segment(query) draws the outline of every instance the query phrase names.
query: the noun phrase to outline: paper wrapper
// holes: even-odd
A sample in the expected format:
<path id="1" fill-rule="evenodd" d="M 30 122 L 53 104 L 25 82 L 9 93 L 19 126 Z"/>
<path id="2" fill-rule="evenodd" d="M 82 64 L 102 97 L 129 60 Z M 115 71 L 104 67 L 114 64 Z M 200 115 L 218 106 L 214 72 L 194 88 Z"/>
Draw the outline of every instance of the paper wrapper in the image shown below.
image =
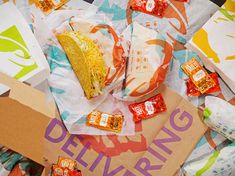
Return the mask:
<path id="1" fill-rule="evenodd" d="M 219 98 L 210 96 L 207 96 L 205 100 L 205 104 L 206 108 L 204 111 L 204 115 L 205 117 L 204 122 L 211 128 L 221 134 L 227 138 L 232 141 L 235 141 L 235 107 L 227 102 Z"/>
<path id="2" fill-rule="evenodd" d="M 112 57 L 108 57 L 115 55 L 115 50 L 103 50 L 106 63 L 110 69 L 110 77 L 114 78 L 104 90 L 102 95 L 89 100 L 85 97 L 83 90 L 77 78 L 74 73 L 70 64 L 62 48 L 55 37 L 59 33 L 66 31 L 73 30 L 69 24 L 71 17 L 79 17 L 73 19 L 77 21 L 73 23 L 75 28 L 82 24 L 86 23 L 85 27 L 81 28 L 82 31 L 88 35 L 90 31 L 90 27 L 101 23 L 102 19 L 104 19 L 102 24 L 106 24 L 107 27 L 110 22 L 105 22 L 105 18 L 99 17 L 97 20 L 92 16 L 94 8 L 90 7 L 91 13 L 88 9 L 85 16 L 87 19 L 78 20 L 82 15 L 84 11 L 74 10 L 68 10 L 56 11 L 44 19 L 41 19 L 39 11 L 34 8 L 34 14 L 35 18 L 34 23 L 34 27 L 35 33 L 41 44 L 47 57 L 51 70 L 51 74 L 48 80 L 50 88 L 59 109 L 61 117 L 68 131 L 73 134 L 80 134 L 101 135 L 114 134 L 113 132 L 109 132 L 86 126 L 86 116 L 95 109 L 108 113 L 120 113 L 124 115 L 123 129 L 120 135 L 134 135 L 134 122 L 132 121 L 132 117 L 129 112 L 127 106 L 112 97 L 109 93 L 117 84 L 121 84 L 124 77 L 124 63 L 121 59 L 121 64 L 116 64 Z M 103 37 L 99 44 L 104 48 L 107 46 L 115 48 L 118 44 L 118 39 L 116 35 L 114 41 L 107 36 L 111 35 L 106 31 L 106 33 L 102 33 L 98 31 L 99 27 L 96 27 L 91 35 L 91 39 L 98 41 L 99 38 L 94 37 Z M 123 53 L 123 50 L 118 50 L 118 54 Z M 115 75 L 117 67 L 119 69 L 118 74 Z M 47 26 L 51 27 L 49 30 Z M 111 26 L 107 28 L 110 30 Z M 124 59 L 124 57 L 119 58 Z"/>
<path id="3" fill-rule="evenodd" d="M 72 18 L 70 22 L 70 24 L 71 28 L 75 31 L 79 31 L 84 34 L 88 36 L 97 44 L 103 55 L 108 71 L 105 83 L 106 85 L 117 84 L 123 81 L 125 72 L 127 58 L 125 55 L 125 51 L 122 45 L 121 44 L 120 38 L 111 25 L 105 24 L 99 24 L 94 21 L 90 20 L 86 20 L 77 18 Z"/>
<path id="4" fill-rule="evenodd" d="M 207 155 L 216 151 L 226 146 L 230 143 L 231 143 L 230 141 L 221 135 L 214 131 L 210 129 L 208 129 L 204 135 L 200 140 L 194 149 L 185 162 L 184 165 L 186 165 L 190 162 L 197 160 L 197 159 Z"/>
<path id="5" fill-rule="evenodd" d="M 93 4 L 98 7 L 98 14 L 103 13 L 107 15 L 112 22 L 114 27 L 119 31 L 123 31 L 128 25 L 135 21 L 142 25 L 160 32 L 168 39 L 176 39 L 178 35 L 182 36 L 188 41 L 192 36 L 211 16 L 219 7 L 211 1 L 207 0 L 191 0 L 189 4 L 175 1 L 176 0 L 171 0 L 167 1 L 169 5 L 166 10 L 163 18 L 159 18 L 154 16 L 143 13 L 139 13 L 131 10 L 130 8 L 131 0 L 122 1 L 112 0 L 94 0 Z"/>
<path id="6" fill-rule="evenodd" d="M 165 79 L 169 64 L 171 60 L 172 56 L 172 45 L 169 44 L 162 35 L 155 31 L 147 28 L 135 22 L 127 28 L 124 33 L 124 37 L 130 40 L 130 48 L 129 57 L 127 65 L 126 77 L 124 86 L 118 96 L 122 99 L 126 101 L 132 101 L 139 100 L 144 96 L 150 94 L 159 87 L 159 86 Z"/>
<path id="7" fill-rule="evenodd" d="M 210 176 L 214 175 L 219 176 L 231 176 L 235 174 L 235 143 L 233 143 L 228 146 L 224 148 L 202 158 L 187 165 L 183 168 L 183 170 L 186 176 L 192 176 L 197 175 Z"/>
<path id="8" fill-rule="evenodd" d="M 116 30 L 122 31 L 129 25 L 133 22 L 137 22 L 142 25 L 149 28 L 161 33 L 166 39 L 171 41 L 174 45 L 173 58 L 169 68 L 168 74 L 166 77 L 166 84 L 171 88 L 179 93 L 186 98 L 185 93 L 186 88 L 185 85 L 183 72 L 180 66 L 182 64 L 188 60 L 191 59 L 192 51 L 177 47 L 177 43 L 175 41 L 179 42 L 181 39 L 185 40 L 185 44 L 189 40 L 198 29 L 200 29 L 219 8 L 216 4 L 208 0 L 191 0 L 190 3 L 184 3 L 173 0 L 168 1 L 169 5 L 163 18 L 158 18 L 147 14 L 135 12 L 130 9 L 130 1 L 102 0 L 94 0 L 93 5 L 96 5 L 98 9 L 97 14 L 105 14 L 111 21 Z M 189 99 L 194 105 L 198 106 L 205 101 L 197 98 L 193 98 L 193 100 Z M 195 58 L 195 53 L 193 55 Z M 75 1 L 77 0 L 70 0 Z M 199 12 L 201 13 L 194 13 Z"/>

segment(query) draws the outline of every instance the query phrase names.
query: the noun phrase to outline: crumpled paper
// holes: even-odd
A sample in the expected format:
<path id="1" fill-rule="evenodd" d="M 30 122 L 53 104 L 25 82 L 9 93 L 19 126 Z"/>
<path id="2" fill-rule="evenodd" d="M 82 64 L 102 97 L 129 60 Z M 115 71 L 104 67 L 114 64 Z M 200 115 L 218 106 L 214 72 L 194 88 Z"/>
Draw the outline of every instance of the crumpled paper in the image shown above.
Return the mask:
<path id="1" fill-rule="evenodd" d="M 171 39 L 172 41 L 179 35 L 183 37 L 188 41 L 192 36 L 211 16 L 214 12 L 220 8 L 212 2 L 208 0 L 190 0 L 190 3 L 186 3 L 178 2 L 174 0 L 166 0 L 169 4 L 166 10 L 165 14 L 163 18 L 158 18 L 154 16 L 130 10 L 130 4 L 131 0 L 126 1 L 106 0 L 94 0 L 93 5 L 96 5 L 98 8 L 98 13 L 102 13 L 106 14 L 113 23 L 115 29 L 119 31 L 123 31 L 128 25 L 135 21 L 145 26 L 160 32 L 168 39 Z"/>

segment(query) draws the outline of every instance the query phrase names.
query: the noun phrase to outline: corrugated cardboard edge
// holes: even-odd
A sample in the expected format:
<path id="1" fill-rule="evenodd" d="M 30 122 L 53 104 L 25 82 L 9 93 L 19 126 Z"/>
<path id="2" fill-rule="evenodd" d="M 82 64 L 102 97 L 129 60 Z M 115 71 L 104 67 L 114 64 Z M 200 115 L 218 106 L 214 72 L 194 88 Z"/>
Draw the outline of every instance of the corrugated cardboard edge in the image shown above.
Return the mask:
<path id="1" fill-rule="evenodd" d="M 41 113 L 36 111 L 29 107 L 24 105 L 19 102 L 8 97 L 2 97 L 0 100 L 0 116 L 1 114 L 0 121 L 0 143 L 10 149 L 21 154 L 26 157 L 31 159 L 39 164 L 43 165 L 44 141 L 43 139 L 46 126 L 47 126 L 51 118 Z"/>
<path id="2" fill-rule="evenodd" d="M 9 96 L 10 98 L 14 99 L 27 106 L 30 107 L 36 111 L 40 112 L 49 117 L 54 118 L 55 116 L 56 110 L 56 106 L 54 102 L 48 102 L 44 93 L 20 82 L 2 73 L 0 73 L 0 83 L 1 83 L 11 88 L 11 90 Z"/>
<path id="3" fill-rule="evenodd" d="M 6 95 L 0 97 L 0 143 L 5 146 L 35 161 L 40 164 L 44 164 L 43 158 L 44 148 L 44 136 L 45 130 L 47 126 L 51 119 L 55 117 L 56 111 L 56 105 L 52 102 L 48 102 L 45 95 L 41 92 L 4 74 L 0 72 L 0 83 L 10 88 Z"/>

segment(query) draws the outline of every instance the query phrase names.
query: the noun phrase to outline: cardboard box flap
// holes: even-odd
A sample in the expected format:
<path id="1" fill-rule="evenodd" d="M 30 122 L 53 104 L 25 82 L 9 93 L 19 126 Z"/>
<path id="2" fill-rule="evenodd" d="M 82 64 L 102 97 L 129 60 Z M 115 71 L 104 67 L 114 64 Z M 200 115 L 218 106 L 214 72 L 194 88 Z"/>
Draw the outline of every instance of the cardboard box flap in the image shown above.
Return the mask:
<path id="1" fill-rule="evenodd" d="M 52 117 L 55 117 L 55 104 L 49 104 L 46 99 L 46 96 L 41 92 L 4 74 L 0 72 L 0 138 L 0 144 L 5 146 L 43 165 L 43 157 L 44 141 L 43 141 L 45 130 Z"/>
<path id="2" fill-rule="evenodd" d="M 0 139 L 0 143 L 5 146 L 33 160 L 38 163 L 43 164 L 43 159 L 42 157 L 44 145 L 43 139 L 44 133 L 46 127 L 49 122 L 50 118 L 41 113 L 36 111 L 31 108 L 21 104 L 21 103 L 8 97 L 1 97 L 0 100 L 0 134 L 1 132 Z"/>
<path id="3" fill-rule="evenodd" d="M 45 94 L 37 90 L 10 77 L 0 72 L 0 84 L 1 84 L 10 88 L 11 89 L 10 92 L 9 97 L 16 100 L 25 105 L 30 107 L 36 111 L 40 112 L 45 115 L 52 118 L 55 117 L 55 111 L 56 107 L 54 103 L 49 103 L 46 98 Z"/>

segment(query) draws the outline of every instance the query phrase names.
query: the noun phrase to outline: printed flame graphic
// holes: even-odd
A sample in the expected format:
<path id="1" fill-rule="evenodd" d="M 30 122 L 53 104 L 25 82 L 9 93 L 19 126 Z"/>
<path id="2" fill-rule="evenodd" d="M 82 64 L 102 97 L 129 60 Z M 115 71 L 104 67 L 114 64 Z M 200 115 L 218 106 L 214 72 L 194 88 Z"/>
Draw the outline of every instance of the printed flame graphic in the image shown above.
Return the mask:
<path id="1" fill-rule="evenodd" d="M 101 24 L 96 26 L 89 32 L 93 33 L 97 33 L 96 32 L 102 29 L 107 29 L 110 34 L 111 34 L 113 38 L 115 43 L 113 49 L 113 63 L 116 70 L 116 72 L 110 77 L 109 77 L 110 72 L 110 68 L 108 68 L 108 71 L 105 84 L 108 85 L 110 84 L 122 76 L 125 72 L 126 63 L 127 59 L 124 56 L 124 50 L 122 46 L 119 42 L 119 38 L 118 36 L 112 27 L 106 24 Z"/>

